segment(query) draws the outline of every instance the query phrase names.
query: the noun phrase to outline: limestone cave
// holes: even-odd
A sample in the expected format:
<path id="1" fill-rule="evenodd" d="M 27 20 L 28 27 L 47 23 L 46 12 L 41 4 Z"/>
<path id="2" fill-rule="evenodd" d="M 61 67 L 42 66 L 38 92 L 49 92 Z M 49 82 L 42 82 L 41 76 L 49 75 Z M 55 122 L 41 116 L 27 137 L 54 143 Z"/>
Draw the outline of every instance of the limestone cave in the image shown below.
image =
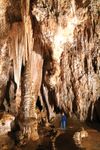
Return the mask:
<path id="1" fill-rule="evenodd" d="M 100 0 L 0 0 L 0 150 L 100 150 Z M 65 119 L 66 120 L 62 119 L 64 114 Z M 65 120 L 65 124 L 61 125 Z"/>

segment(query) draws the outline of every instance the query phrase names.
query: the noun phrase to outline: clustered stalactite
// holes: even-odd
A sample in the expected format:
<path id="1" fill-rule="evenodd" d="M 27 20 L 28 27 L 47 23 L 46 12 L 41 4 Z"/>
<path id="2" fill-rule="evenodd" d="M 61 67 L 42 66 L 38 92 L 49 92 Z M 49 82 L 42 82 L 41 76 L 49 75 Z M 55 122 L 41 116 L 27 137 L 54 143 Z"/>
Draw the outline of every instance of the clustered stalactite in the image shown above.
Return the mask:
<path id="1" fill-rule="evenodd" d="M 8 54 L 8 60 L 12 62 L 13 66 L 14 82 L 16 82 L 17 86 L 16 97 L 16 105 L 19 100 L 18 105 L 20 105 L 20 109 L 17 105 L 17 110 L 14 115 L 17 116 L 18 120 L 17 120 L 20 127 L 21 133 L 20 131 L 19 136 L 23 135 L 23 137 L 27 137 L 28 139 L 32 138 L 30 139 L 36 140 L 38 137 L 37 128 L 37 124 L 36 122 L 37 116 L 35 108 L 36 106 L 36 101 L 39 94 L 41 84 L 42 76 L 43 55 L 42 48 L 42 40 L 39 25 L 35 17 L 36 16 L 32 16 L 31 7 L 29 7 L 33 4 L 29 1 L 22 1 L 24 0 L 20 1 L 20 7 L 18 14 L 16 14 L 16 7 L 18 8 L 19 2 L 19 1 L 15 4 L 15 8 L 13 11 L 14 5 L 14 1 L 7 1 L 7 5 L 6 3 L 2 3 L 5 7 L 3 16 L 6 21 L 7 17 L 10 19 L 5 22 L 2 23 L 2 26 L 4 23 L 4 27 L 11 26 L 9 27 L 7 35 L 3 33 L 7 32 L 6 28 L 2 28 L 2 33 L 6 40 L 5 39 L 3 54 L 9 53 Z M 5 80 L 9 80 L 8 76 L 9 72 L 10 72 L 8 69 L 8 74 L 6 72 L 5 74 L 7 79 Z M 4 88 L 6 88 L 7 81 L 4 82 L 6 82 Z M 12 8 L 11 12 L 9 12 L 10 7 L 11 8 Z M 14 17 L 16 15 L 18 15 L 16 16 L 18 20 Z M 5 61 L 5 59 L 3 62 L 4 66 Z M 3 57 L 1 54 L 1 58 L 3 59 Z M 20 15 L 22 16 L 20 18 L 19 15 Z M 20 93 L 20 89 L 21 91 L 21 96 Z M 21 104 L 20 101 L 20 97 L 21 99 Z M 10 2 L 10 6 L 8 5 Z M 4 91 L 2 91 L 3 93 L 4 94 Z M 7 60 L 7 55 L 6 58 Z M 8 68 L 8 63 L 7 66 Z"/>
<path id="2" fill-rule="evenodd" d="M 32 14 L 30 4 L 31 4 L 30 1 L 26 1 L 25 5 L 23 0 L 22 2 L 22 6 L 23 6 L 22 10 L 24 27 L 24 34 L 25 46 L 24 48 L 25 50 L 22 56 L 22 61 L 24 55 L 24 60 L 23 64 L 25 67 L 24 74 L 22 74 L 22 81 L 21 86 L 23 90 L 21 91 L 22 93 L 22 100 L 20 109 L 19 114 L 19 124 L 23 135 L 29 139 L 35 140 L 38 138 L 37 125 L 37 116 L 35 108 L 36 108 L 36 101 L 38 97 L 40 89 L 42 78 L 42 68 L 43 64 L 42 47 L 43 44 L 42 43 L 40 29 L 39 25 L 34 15 L 33 17 Z"/>
<path id="3" fill-rule="evenodd" d="M 88 18 L 87 19 L 83 21 L 83 23 L 76 27 L 74 33 L 74 44 L 68 47 L 66 43 L 65 49 L 62 55 L 61 60 L 61 65 L 62 71 L 61 75 L 62 81 L 62 85 L 63 89 L 61 91 L 61 100 L 65 103 L 69 110 L 70 115 L 71 114 L 75 113 L 79 118 L 81 121 L 86 120 L 89 116 L 91 120 L 94 119 L 93 113 L 96 101 L 98 101 L 98 99 L 100 95 L 100 77 L 99 79 L 100 74 L 99 70 L 100 64 L 100 53 L 98 41 L 98 29 L 95 33 L 95 29 L 98 25 L 98 23 L 96 24 L 94 23 L 95 21 L 95 14 L 91 13 L 91 9 L 94 9 L 92 8 L 88 8 L 84 15 Z M 83 13 L 79 11 L 83 8 L 78 8 L 76 16 L 80 13 L 81 17 Z M 89 110 L 91 111 L 89 115 Z M 95 27 L 94 28 L 94 24 L 95 24 Z M 99 116 L 98 113 L 97 116 Z"/>
<path id="4" fill-rule="evenodd" d="M 50 91 L 55 90 L 55 95 L 52 99 L 53 105 L 54 105 L 53 99 L 56 97 L 57 101 L 56 105 L 63 109 L 71 116 L 74 114 L 82 121 L 89 119 L 91 120 L 100 119 L 98 112 L 98 109 L 96 103 L 99 99 L 100 95 L 100 77 L 99 79 L 100 73 L 100 60 L 99 39 L 100 37 L 98 28 L 99 24 L 98 17 L 99 19 L 99 14 L 98 9 L 99 3 L 95 1 L 82 1 L 78 2 L 73 0 L 74 1 L 62 3 L 63 1 L 56 3 L 55 8 L 50 4 L 47 10 L 43 8 L 42 4 L 37 7 L 34 12 L 36 16 L 39 20 L 41 24 L 42 28 L 42 32 L 44 36 L 45 41 L 49 43 L 50 46 L 46 48 L 52 52 L 48 54 L 51 59 L 48 62 L 48 58 L 45 58 L 46 62 L 45 67 L 44 81 L 44 85 L 47 89 L 47 94 Z M 42 18 L 41 9 L 43 12 L 47 11 L 45 18 Z M 96 114 L 94 115 L 94 110 Z M 49 4 L 49 1 L 46 3 Z M 51 12 L 50 14 L 49 16 L 49 12 Z M 54 106 L 53 108 L 54 111 Z"/>

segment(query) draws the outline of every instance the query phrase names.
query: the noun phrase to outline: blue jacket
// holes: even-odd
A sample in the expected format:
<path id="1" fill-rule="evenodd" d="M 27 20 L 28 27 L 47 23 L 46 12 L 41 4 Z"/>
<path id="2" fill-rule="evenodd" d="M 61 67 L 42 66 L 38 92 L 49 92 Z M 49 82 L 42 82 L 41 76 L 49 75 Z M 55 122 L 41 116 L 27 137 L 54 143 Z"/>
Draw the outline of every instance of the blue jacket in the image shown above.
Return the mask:
<path id="1" fill-rule="evenodd" d="M 61 122 L 65 122 L 63 121 L 67 122 L 67 120 L 66 115 L 62 115 L 61 120 Z"/>

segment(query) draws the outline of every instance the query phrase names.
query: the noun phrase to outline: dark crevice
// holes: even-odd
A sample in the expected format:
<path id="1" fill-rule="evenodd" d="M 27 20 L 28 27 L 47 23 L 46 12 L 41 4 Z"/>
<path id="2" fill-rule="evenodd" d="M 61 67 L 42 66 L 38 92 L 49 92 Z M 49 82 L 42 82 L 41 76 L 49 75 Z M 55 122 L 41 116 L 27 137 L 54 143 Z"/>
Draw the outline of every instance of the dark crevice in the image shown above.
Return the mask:
<path id="1" fill-rule="evenodd" d="M 55 89 L 52 89 L 48 91 L 49 104 L 50 104 L 52 108 L 53 105 L 55 109 L 57 105 L 57 99 L 55 91 Z"/>
<path id="2" fill-rule="evenodd" d="M 36 106 L 41 112 L 43 108 L 43 106 L 41 104 L 41 102 L 39 96 L 38 97 L 38 98 L 36 102 Z"/>
<path id="3" fill-rule="evenodd" d="M 86 74 L 88 74 L 88 66 L 87 57 L 85 55 L 84 62 L 84 69 Z"/>
<path id="4" fill-rule="evenodd" d="M 95 73 L 97 73 L 97 58 L 95 56 L 92 60 L 92 65 Z"/>
<path id="5" fill-rule="evenodd" d="M 11 78 L 7 83 L 5 95 L 5 97 L 9 106 L 10 106 L 10 102 L 15 99 L 16 95 L 17 84 L 16 86 L 16 84 Z"/>
<path id="6" fill-rule="evenodd" d="M 91 29 L 87 28 L 87 38 L 88 42 L 89 42 L 91 35 L 90 30 Z"/>

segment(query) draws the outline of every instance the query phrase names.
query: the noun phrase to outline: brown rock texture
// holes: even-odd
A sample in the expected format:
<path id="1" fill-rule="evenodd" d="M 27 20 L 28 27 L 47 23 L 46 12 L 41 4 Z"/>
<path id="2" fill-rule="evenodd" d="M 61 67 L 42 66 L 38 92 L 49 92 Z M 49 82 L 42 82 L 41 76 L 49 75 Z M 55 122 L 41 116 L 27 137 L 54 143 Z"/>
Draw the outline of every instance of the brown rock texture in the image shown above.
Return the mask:
<path id="1" fill-rule="evenodd" d="M 92 120 L 94 116 L 94 109 L 95 111 L 95 115 L 100 121 L 100 115 L 99 115 L 97 107 L 95 107 L 96 103 L 99 101 L 100 97 L 100 46 L 99 42 L 100 38 L 100 32 L 99 27 L 100 23 L 99 18 L 99 13 L 98 9 L 100 5 L 99 1 L 74 1 L 69 2 L 63 1 L 57 1 L 53 2 L 49 1 L 45 4 L 45 9 L 43 3 L 38 3 L 37 6 L 33 6 L 33 13 L 36 17 L 39 22 L 40 20 L 43 35 L 45 40 L 47 44 L 46 52 L 47 52 L 44 61 L 44 71 L 45 69 L 44 78 L 44 84 L 47 88 L 49 92 L 54 91 L 52 98 L 49 97 L 50 101 L 52 101 L 53 105 L 56 100 L 57 105 L 62 107 L 70 116 L 74 113 L 76 114 L 78 118 L 82 121 L 87 119 L 88 117 Z M 44 16 L 43 13 L 41 13 L 44 12 Z"/>
<path id="2" fill-rule="evenodd" d="M 73 0 L 69 1 L 63 0 L 28 0 L 17 0 L 19 1 L 11 0 L 1 0 L 0 3 L 0 102 L 1 106 L 5 97 L 5 90 L 7 85 L 7 81 L 12 80 L 17 86 L 17 90 L 13 92 L 17 95 L 13 99 L 17 99 L 18 89 L 20 92 L 21 105 L 16 101 L 18 118 L 19 118 L 22 129 L 23 132 L 25 128 L 21 125 L 32 119 L 36 123 L 36 102 L 39 97 L 41 104 L 45 110 L 48 120 L 54 116 L 56 111 L 58 108 L 62 110 L 67 113 L 70 117 L 74 114 L 80 119 L 78 120 L 84 121 L 87 119 L 96 120 L 100 121 L 100 112 L 99 108 L 100 104 L 100 27 L 100 9 L 99 11 L 100 4 L 99 0 Z M 12 72 L 10 68 L 14 68 Z M 10 74 L 12 75 L 10 79 Z"/>
<path id="3" fill-rule="evenodd" d="M 0 136 L 5 134 L 9 134 L 7 133 L 10 132 L 12 127 L 14 124 L 15 117 L 9 114 L 5 113 L 0 113 Z"/>

